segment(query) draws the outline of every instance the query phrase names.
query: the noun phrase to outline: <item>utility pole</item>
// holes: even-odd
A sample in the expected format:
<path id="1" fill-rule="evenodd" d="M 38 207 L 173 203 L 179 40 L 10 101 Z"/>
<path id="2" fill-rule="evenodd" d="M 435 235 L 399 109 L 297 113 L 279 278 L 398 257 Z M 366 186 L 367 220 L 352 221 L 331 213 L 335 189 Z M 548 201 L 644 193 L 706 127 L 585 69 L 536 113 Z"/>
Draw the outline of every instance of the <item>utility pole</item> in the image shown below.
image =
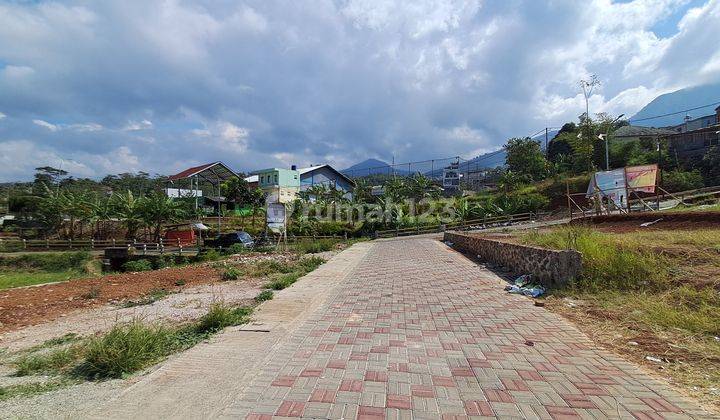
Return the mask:
<path id="1" fill-rule="evenodd" d="M 546 127 L 545 130 L 545 150 L 546 156 L 548 153 L 548 127 Z"/>

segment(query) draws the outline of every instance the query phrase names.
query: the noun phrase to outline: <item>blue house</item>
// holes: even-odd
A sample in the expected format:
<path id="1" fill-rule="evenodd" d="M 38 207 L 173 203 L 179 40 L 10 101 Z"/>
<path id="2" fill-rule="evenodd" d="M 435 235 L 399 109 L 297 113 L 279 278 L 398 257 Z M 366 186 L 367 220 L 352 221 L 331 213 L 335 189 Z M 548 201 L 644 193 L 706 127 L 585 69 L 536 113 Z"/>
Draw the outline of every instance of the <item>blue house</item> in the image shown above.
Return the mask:
<path id="1" fill-rule="evenodd" d="M 306 167 L 298 170 L 300 173 L 300 191 L 305 190 L 315 185 L 325 185 L 342 190 L 349 194 L 352 193 L 355 185 L 352 179 L 341 173 L 328 164 Z"/>

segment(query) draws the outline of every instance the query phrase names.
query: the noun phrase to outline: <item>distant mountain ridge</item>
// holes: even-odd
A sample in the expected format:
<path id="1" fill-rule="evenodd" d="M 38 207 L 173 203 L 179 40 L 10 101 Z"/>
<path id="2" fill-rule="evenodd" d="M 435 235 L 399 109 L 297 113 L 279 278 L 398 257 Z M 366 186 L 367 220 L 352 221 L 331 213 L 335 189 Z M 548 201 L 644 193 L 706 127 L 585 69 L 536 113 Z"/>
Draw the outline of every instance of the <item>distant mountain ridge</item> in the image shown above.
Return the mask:
<path id="1" fill-rule="evenodd" d="M 695 108 L 704 105 L 720 102 L 720 83 L 697 86 L 683 89 L 658 96 L 629 119 L 632 125 L 651 127 L 663 127 L 682 124 L 684 120 L 685 114 L 689 115 L 691 119 L 697 118 L 716 113 L 714 111 L 718 104 L 708 106 L 695 110 L 657 118 L 647 119 L 655 116 L 673 113 L 686 109 Z"/>
<path id="2" fill-rule="evenodd" d="M 360 176 L 364 176 L 382 174 L 388 174 L 392 172 L 391 165 L 381 160 L 370 158 L 342 170 L 340 172 L 351 177 Z M 396 166 L 394 172 L 397 173 L 405 173 L 405 171 Z"/>

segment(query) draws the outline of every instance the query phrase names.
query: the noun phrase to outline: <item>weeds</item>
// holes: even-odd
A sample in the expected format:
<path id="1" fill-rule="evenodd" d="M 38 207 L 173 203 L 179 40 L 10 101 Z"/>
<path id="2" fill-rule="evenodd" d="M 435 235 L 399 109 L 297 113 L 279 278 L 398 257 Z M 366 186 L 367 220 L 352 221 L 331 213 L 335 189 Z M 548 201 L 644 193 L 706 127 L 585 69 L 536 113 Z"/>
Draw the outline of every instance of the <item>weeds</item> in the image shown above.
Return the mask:
<path id="1" fill-rule="evenodd" d="M 153 270 L 153 265 L 151 261 L 147 259 L 140 259 L 136 260 L 126 261 L 122 266 L 123 270 L 127 272 L 136 272 L 149 271 Z"/>
<path id="2" fill-rule="evenodd" d="M 72 381 L 62 380 L 61 381 L 57 381 L 37 383 L 22 384 L 6 386 L 0 386 L 0 401 L 9 399 L 15 397 L 28 396 L 40 394 L 56 390 L 72 384 Z"/>
<path id="3" fill-rule="evenodd" d="M 95 285 L 94 285 L 90 287 L 87 292 L 81 295 L 82 298 L 87 300 L 99 298 L 101 290 L 99 286 Z"/>
<path id="4" fill-rule="evenodd" d="M 525 243 L 553 249 L 574 249 L 582 254 L 583 262 L 581 278 L 576 279 L 576 285 L 580 288 L 586 290 L 605 290 L 610 289 L 625 290 L 645 288 L 662 288 L 668 280 L 668 262 L 660 255 L 643 251 L 643 249 L 618 240 L 610 235 L 583 228 L 570 227 L 558 229 L 547 233 L 532 232 L 521 237 L 521 241 Z"/>
<path id="5" fill-rule="evenodd" d="M 126 308 L 132 307 L 148 305 L 162 299 L 170 294 L 170 292 L 164 289 L 153 289 L 145 296 L 137 300 L 133 300 L 127 301 L 122 306 Z"/>
<path id="6" fill-rule="evenodd" d="M 292 245 L 293 249 L 302 254 L 318 253 L 323 252 L 330 251 L 334 249 L 340 241 L 335 239 L 322 238 L 324 239 L 308 240 L 303 240 L 299 241 Z"/>
<path id="7" fill-rule="evenodd" d="M 242 275 L 241 271 L 234 267 L 229 267 L 222 273 L 221 278 L 225 281 L 236 280 Z"/>
<path id="8" fill-rule="evenodd" d="M 216 332 L 226 327 L 234 325 L 238 325 L 246 321 L 253 309 L 245 307 L 232 308 L 223 304 L 217 303 L 212 305 L 208 313 L 201 318 L 195 327 L 195 331 L 200 334 L 211 333 Z"/>
<path id="9" fill-rule="evenodd" d="M 78 359 L 81 352 L 81 347 L 76 346 L 53 350 L 49 352 L 38 354 L 32 354 L 22 357 L 15 362 L 16 371 L 14 376 L 25 376 L 35 374 L 56 375 L 65 372 L 69 368 L 73 366 Z"/>
<path id="10" fill-rule="evenodd" d="M 89 379 L 118 378 L 146 367 L 162 359 L 172 351 L 173 337 L 174 330 L 158 325 L 146 325 L 138 321 L 123 325 L 117 325 L 103 336 L 91 338 L 85 347 L 83 361 L 75 370 L 76 375 Z"/>
<path id="11" fill-rule="evenodd" d="M 272 299 L 274 295 L 272 291 L 268 290 L 265 290 L 258 294 L 254 299 L 255 303 L 260 303 Z"/>

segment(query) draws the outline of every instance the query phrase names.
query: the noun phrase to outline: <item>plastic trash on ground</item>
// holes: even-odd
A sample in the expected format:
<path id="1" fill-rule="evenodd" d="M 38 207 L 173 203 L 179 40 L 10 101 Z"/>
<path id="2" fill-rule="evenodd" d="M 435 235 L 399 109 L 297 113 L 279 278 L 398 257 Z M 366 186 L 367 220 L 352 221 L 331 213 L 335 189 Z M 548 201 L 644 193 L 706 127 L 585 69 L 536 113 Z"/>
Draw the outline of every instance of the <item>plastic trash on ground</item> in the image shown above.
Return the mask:
<path id="1" fill-rule="evenodd" d="M 531 283 L 532 277 L 529 273 L 518 277 L 511 285 L 506 286 L 504 290 L 508 292 L 508 293 L 519 294 L 536 298 L 545 294 L 546 290 L 542 286 Z"/>

